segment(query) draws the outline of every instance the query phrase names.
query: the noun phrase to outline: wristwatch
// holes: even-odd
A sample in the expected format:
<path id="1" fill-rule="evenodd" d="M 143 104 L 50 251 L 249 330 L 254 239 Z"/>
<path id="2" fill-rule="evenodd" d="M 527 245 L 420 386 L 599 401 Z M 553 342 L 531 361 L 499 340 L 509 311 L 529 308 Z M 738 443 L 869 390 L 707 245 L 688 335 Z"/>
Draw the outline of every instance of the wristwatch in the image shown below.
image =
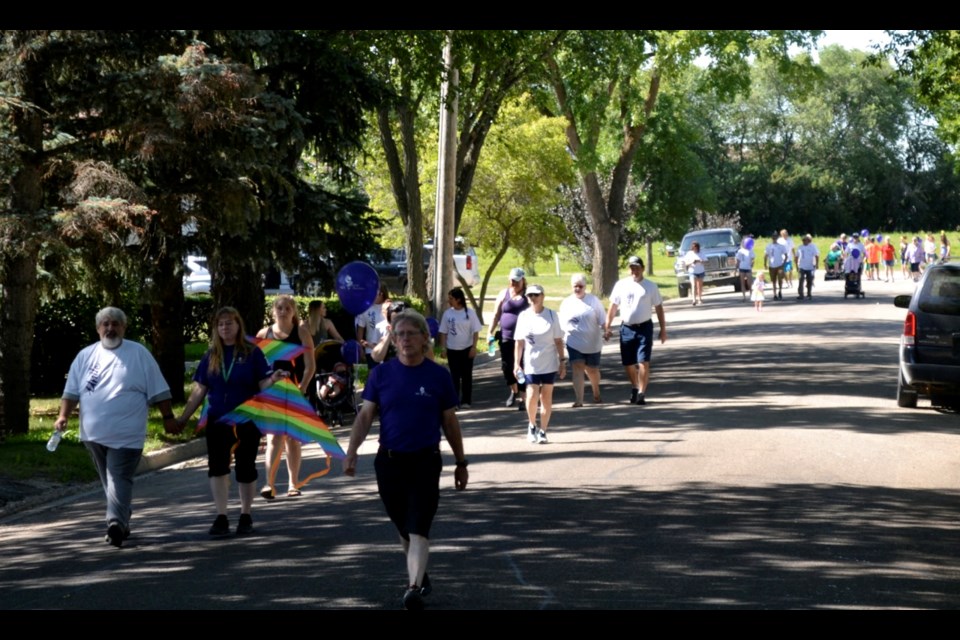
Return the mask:
<path id="1" fill-rule="evenodd" d="M 464 468 L 468 467 L 469 462 L 465 457 L 464 459 L 456 462 L 456 467 L 460 468 Z"/>

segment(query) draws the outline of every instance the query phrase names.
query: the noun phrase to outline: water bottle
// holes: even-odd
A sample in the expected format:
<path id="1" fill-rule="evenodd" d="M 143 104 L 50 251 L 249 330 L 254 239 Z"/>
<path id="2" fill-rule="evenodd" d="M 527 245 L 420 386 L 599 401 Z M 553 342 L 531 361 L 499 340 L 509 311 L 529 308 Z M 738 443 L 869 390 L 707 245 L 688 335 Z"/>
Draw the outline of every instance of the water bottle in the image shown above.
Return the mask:
<path id="1" fill-rule="evenodd" d="M 495 356 L 496 352 L 496 340 L 494 336 L 489 336 L 487 340 L 488 342 L 488 355 L 491 357 Z"/>
<path id="2" fill-rule="evenodd" d="M 54 452 L 57 448 L 63 436 L 63 432 L 59 430 L 54 429 L 53 433 L 47 443 L 46 447 L 49 452 Z"/>
<path id="3" fill-rule="evenodd" d="M 526 384 L 526 378 L 522 368 L 518 368 L 515 373 L 515 376 L 517 380 L 518 384 L 522 385 Z"/>

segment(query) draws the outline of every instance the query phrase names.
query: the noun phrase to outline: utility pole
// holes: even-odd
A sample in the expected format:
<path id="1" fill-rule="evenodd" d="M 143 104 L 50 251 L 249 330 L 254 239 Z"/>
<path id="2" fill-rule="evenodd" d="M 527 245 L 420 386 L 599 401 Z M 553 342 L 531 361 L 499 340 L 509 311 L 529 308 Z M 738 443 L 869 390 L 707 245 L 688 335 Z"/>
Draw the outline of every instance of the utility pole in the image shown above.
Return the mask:
<path id="1" fill-rule="evenodd" d="M 441 101 L 439 127 L 439 155 L 433 256 L 432 261 L 433 281 L 431 306 L 434 316 L 440 318 L 447 305 L 447 293 L 453 285 L 454 218 L 456 185 L 457 115 L 458 101 L 457 96 L 458 72 L 454 65 L 451 36 L 448 32 L 443 52 L 445 76 L 441 89 Z"/>

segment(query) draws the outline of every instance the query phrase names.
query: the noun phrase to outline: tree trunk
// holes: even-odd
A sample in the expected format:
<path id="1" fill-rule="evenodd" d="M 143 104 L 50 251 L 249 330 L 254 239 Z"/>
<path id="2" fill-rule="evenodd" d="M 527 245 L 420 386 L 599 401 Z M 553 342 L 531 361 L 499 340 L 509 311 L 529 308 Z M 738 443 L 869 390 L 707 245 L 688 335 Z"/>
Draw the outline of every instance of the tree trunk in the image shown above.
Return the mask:
<path id="1" fill-rule="evenodd" d="M 150 335 L 153 354 L 168 385 L 174 402 L 184 402 L 184 378 L 185 366 L 183 326 L 184 299 L 181 276 L 182 269 L 178 265 L 179 257 L 165 252 L 157 258 L 155 271 L 153 275 L 155 286 L 153 298 L 150 303 L 151 317 L 151 328 Z"/>
<path id="2" fill-rule="evenodd" d="M 33 108 L 40 85 L 41 68 L 32 55 L 24 65 L 22 73 L 22 93 L 20 97 L 28 107 L 17 104 L 12 110 L 13 132 L 19 148 L 16 153 L 19 166 L 10 183 L 10 211 L 4 213 L 16 218 L 21 227 L 11 246 L 3 248 L 3 267 L 2 298 L 0 302 L 0 385 L 3 409 L 0 419 L 0 431 L 27 433 L 29 429 L 30 370 L 34 323 L 37 309 L 36 271 L 40 247 L 38 236 L 42 234 L 43 224 L 38 224 L 43 208 L 43 131 L 42 108 Z M 25 40 L 31 36 L 21 31 Z M 26 49 L 26 42 L 17 42 Z"/>
<path id="3" fill-rule="evenodd" d="M 260 270 L 254 261 L 247 259 L 231 260 L 217 247 L 211 251 L 208 260 L 212 277 L 212 293 L 214 300 L 214 312 L 225 306 L 236 308 L 244 322 L 247 334 L 254 335 L 265 325 L 265 297 Z M 211 325 L 211 332 L 216 329 Z"/>
<path id="4" fill-rule="evenodd" d="M 618 277 L 618 244 L 621 225 L 612 220 L 602 193 L 597 174 L 593 171 L 581 174 L 581 179 L 586 201 L 589 220 L 593 236 L 593 261 L 592 265 L 593 291 L 597 296 L 604 297 L 609 295 Z"/>
<path id="5" fill-rule="evenodd" d="M 34 323 L 37 305 L 36 278 L 36 267 L 39 247 L 33 243 L 28 247 L 24 247 L 21 252 L 6 261 L 3 269 L 5 273 L 0 311 L 2 311 L 2 331 L 0 335 L 0 381 L 2 400 L 0 411 L 0 432 L 27 433 L 29 428 L 30 368 Z"/>

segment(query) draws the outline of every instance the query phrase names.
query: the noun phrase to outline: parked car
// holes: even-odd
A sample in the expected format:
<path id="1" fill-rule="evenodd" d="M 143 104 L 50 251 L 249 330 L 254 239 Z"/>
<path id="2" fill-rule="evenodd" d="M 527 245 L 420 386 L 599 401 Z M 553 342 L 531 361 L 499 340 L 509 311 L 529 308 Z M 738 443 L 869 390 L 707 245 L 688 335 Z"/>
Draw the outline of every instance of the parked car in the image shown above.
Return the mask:
<path id="1" fill-rule="evenodd" d="M 386 252 L 386 258 L 368 257 L 368 261 L 377 272 L 381 283 L 386 285 L 392 293 L 402 293 L 407 289 L 408 271 L 406 261 L 406 249 L 391 249 Z"/>
<path id="2" fill-rule="evenodd" d="M 381 282 L 385 283 L 391 292 L 400 293 L 407 289 L 408 275 L 406 260 L 406 249 L 400 248 L 387 250 L 386 257 L 379 259 L 372 257 L 368 260 L 380 276 Z M 462 237 L 457 237 L 454 243 L 454 260 L 459 274 L 463 276 L 469 286 L 477 286 L 481 281 L 478 258 L 474 249 L 466 245 Z M 429 271 L 433 250 L 433 244 L 428 244 L 423 246 L 423 274 Z M 454 274 L 453 285 L 457 286 L 459 282 Z"/>
<path id="3" fill-rule="evenodd" d="M 894 300 L 895 307 L 908 309 L 900 341 L 897 404 L 901 407 L 916 407 L 920 396 L 930 399 L 932 406 L 960 408 L 960 264 L 943 263 L 929 266 L 924 273 L 913 295 L 897 295 Z"/>
<path id="4" fill-rule="evenodd" d="M 184 293 L 209 293 L 211 286 L 211 275 L 207 267 L 207 259 L 203 256 L 198 256 L 188 255 L 184 261 L 184 274 L 182 278 Z"/>
<path id="5" fill-rule="evenodd" d="M 689 274 L 682 258 L 690 249 L 693 242 L 697 241 L 700 245 L 700 251 L 705 269 L 704 286 L 715 286 L 732 285 L 737 293 L 742 289 L 735 258 L 740 244 L 740 234 L 732 228 L 717 228 L 690 231 L 684 236 L 676 253 L 677 260 L 674 266 L 680 297 L 688 297 L 690 290 Z"/>
<path id="6" fill-rule="evenodd" d="M 469 287 L 477 286 L 481 282 L 478 258 L 474 249 L 466 244 L 463 238 L 458 236 L 454 241 L 454 261 L 457 269 L 457 273 L 463 277 Z M 426 257 L 426 261 L 428 264 L 433 251 L 433 244 L 428 244 L 423 246 Z M 458 285 L 459 281 L 454 273 L 453 280 L 454 286 Z"/>
<path id="7" fill-rule="evenodd" d="M 206 256 L 189 255 L 184 260 L 183 288 L 185 293 L 210 293 L 211 287 L 211 275 L 208 269 L 208 263 Z M 286 273 L 276 269 L 271 269 L 264 277 L 264 291 L 267 295 L 286 294 L 293 294 L 294 290 Z"/>

